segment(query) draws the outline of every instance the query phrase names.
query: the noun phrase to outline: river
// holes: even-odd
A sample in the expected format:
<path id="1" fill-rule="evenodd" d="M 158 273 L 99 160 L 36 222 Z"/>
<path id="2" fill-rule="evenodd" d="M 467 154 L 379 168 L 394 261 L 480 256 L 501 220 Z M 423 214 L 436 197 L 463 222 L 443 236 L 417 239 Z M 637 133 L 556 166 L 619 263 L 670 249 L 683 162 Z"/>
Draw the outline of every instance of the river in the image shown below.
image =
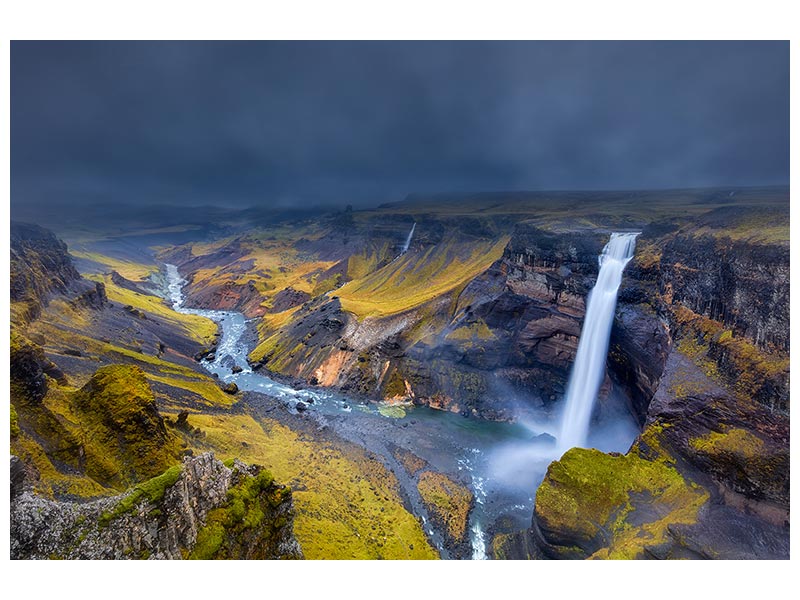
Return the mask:
<path id="1" fill-rule="evenodd" d="M 202 361 L 202 366 L 225 382 L 235 382 L 240 390 L 264 394 L 270 399 L 279 400 L 295 411 L 299 401 L 307 405 L 304 415 L 328 426 L 340 436 L 379 455 L 395 474 L 416 516 L 422 519 L 427 535 L 446 559 L 450 554 L 444 549 L 441 534 L 433 526 L 413 480 L 394 456 L 393 447 L 403 448 L 426 460 L 434 469 L 450 475 L 468 485 L 476 498 L 469 524 L 473 559 L 487 559 L 488 529 L 502 517 L 504 531 L 530 528 L 534 494 L 555 452 L 550 435 L 556 433 L 558 422 L 543 418 L 541 423 L 499 423 L 464 417 L 453 413 L 415 406 L 388 406 L 381 403 L 366 403 L 323 388 L 297 390 L 250 368 L 247 357 L 252 348 L 248 347 L 248 320 L 239 312 L 188 308 L 184 306 L 183 287 L 186 283 L 174 265 L 165 265 L 166 280 L 161 291 L 178 312 L 206 317 L 218 323 L 221 333 L 213 361 Z M 626 452 L 637 432 L 631 418 L 620 411 L 599 425 L 589 440 L 594 446 L 606 451 Z M 243 369 L 238 373 L 231 372 L 234 365 Z"/>

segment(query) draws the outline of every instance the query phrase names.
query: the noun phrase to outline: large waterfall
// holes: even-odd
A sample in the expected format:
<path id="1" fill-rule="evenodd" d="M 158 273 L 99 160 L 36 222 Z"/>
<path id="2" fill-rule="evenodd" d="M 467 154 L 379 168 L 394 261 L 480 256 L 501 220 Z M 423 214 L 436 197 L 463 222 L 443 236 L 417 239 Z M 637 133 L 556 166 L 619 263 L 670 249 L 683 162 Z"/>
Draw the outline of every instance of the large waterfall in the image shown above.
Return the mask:
<path id="1" fill-rule="evenodd" d="M 594 405 L 605 374 L 605 367 L 611 329 L 614 317 L 618 290 L 621 282 L 623 270 L 633 255 L 637 233 L 612 233 L 599 258 L 600 269 L 596 283 L 588 298 L 587 307 L 576 358 L 568 384 L 565 409 L 558 442 L 558 447 L 560 454 L 575 446 L 585 446 Z"/>
<path id="2" fill-rule="evenodd" d="M 410 245 L 414 232 L 416 224 L 414 222 L 405 242 L 402 247 L 401 252 L 401 254 L 404 254 L 408 249 Z"/>

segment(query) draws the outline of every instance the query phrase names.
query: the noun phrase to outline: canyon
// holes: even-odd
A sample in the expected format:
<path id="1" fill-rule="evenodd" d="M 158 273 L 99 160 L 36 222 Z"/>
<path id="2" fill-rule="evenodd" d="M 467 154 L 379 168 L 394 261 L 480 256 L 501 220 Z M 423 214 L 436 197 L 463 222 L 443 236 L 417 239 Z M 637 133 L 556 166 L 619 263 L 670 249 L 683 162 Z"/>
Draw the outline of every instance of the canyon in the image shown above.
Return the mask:
<path id="1" fill-rule="evenodd" d="M 115 480 L 91 465 L 95 444 L 82 441 L 81 402 L 102 364 L 130 364 L 142 368 L 140 397 L 152 400 L 151 421 L 162 437 L 163 471 L 211 450 L 226 460 L 257 461 L 293 493 L 294 532 L 305 557 L 468 558 L 476 555 L 475 515 L 483 510 L 479 531 L 486 554 L 494 558 L 783 558 L 788 556 L 789 470 L 789 305 L 788 189 L 761 189 L 622 193 L 479 195 L 449 200 L 421 197 L 367 211 L 344 211 L 253 228 L 223 223 L 213 233 L 187 243 L 169 243 L 169 234 L 141 242 L 150 259 L 109 242 L 69 243 L 77 269 L 56 237 L 27 225 L 12 230 L 12 452 L 39 472 L 35 491 L 58 502 L 120 493 L 161 473 L 131 471 Z M 638 231 L 635 253 L 623 273 L 589 443 L 610 450 L 571 448 L 560 457 L 551 455 L 586 312 L 586 298 L 599 276 L 598 256 L 615 231 Z M 457 432 L 459 425 L 434 420 L 443 413 L 470 425 L 468 434 L 447 434 L 464 447 L 485 428 L 517 427 L 495 438 L 531 450 L 542 465 L 525 473 L 527 492 L 514 495 L 491 483 L 493 462 L 464 466 L 424 449 L 428 427 Z M 248 347 L 237 364 L 217 361 L 225 339 L 202 311 L 240 312 Z M 165 293 L 165 264 L 173 264 L 186 283 L 184 305 L 198 314 L 176 313 Z M 235 378 L 231 367 L 268 376 L 274 388 L 222 391 Z M 368 490 L 347 489 L 345 506 L 324 496 L 326 482 L 352 486 L 357 473 L 368 481 Z M 280 441 L 304 461 L 291 466 L 269 446 Z M 300 556 L 283 532 L 277 555 Z M 310 472 L 325 460 L 337 465 L 334 471 Z M 503 454 L 502 461 L 527 461 L 524 454 Z M 239 538 L 224 547 L 248 554 Z M 83 556 L 80 544 L 63 555 Z M 145 530 L 161 527 L 142 516 Z M 495 500 L 506 508 L 481 509 Z M 145 502 L 139 513 L 156 510 Z"/>

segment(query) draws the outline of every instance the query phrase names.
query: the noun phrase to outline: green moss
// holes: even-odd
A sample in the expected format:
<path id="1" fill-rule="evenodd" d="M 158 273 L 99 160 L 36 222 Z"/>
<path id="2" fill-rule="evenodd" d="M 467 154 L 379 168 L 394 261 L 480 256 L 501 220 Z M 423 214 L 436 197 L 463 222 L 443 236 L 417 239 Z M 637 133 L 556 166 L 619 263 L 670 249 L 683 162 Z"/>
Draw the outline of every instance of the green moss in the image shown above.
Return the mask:
<path id="1" fill-rule="evenodd" d="M 326 278 L 316 282 L 311 295 L 314 297 L 324 294 L 335 289 L 340 285 L 342 278 L 342 274 L 338 273 L 333 276 Z"/>
<path id="2" fill-rule="evenodd" d="M 273 477 L 270 472 L 263 470 L 253 477 L 245 477 L 240 484 L 229 489 L 225 505 L 212 510 L 208 513 L 205 524 L 198 532 L 196 544 L 189 556 L 190 559 L 228 559 L 237 557 L 236 547 L 239 539 L 248 538 L 248 533 L 263 536 L 276 529 L 275 522 L 264 522 L 271 515 L 269 508 L 276 508 L 291 497 L 290 489 L 275 486 Z"/>
<path id="3" fill-rule="evenodd" d="M 709 378 L 730 387 L 738 399 L 748 401 L 758 394 L 767 381 L 778 379 L 788 375 L 789 365 L 789 355 L 778 349 L 767 350 L 759 348 L 745 337 L 738 337 L 729 329 L 725 329 L 722 323 L 698 314 L 683 306 L 677 305 L 673 310 L 673 316 L 684 332 L 678 344 L 678 350 L 690 358 Z M 692 392 L 678 387 L 675 391 L 678 395 Z"/>
<path id="4" fill-rule="evenodd" d="M 18 415 L 14 406 L 12 402 L 10 405 L 10 434 L 12 438 L 18 436 L 20 432 Z"/>
<path id="5" fill-rule="evenodd" d="M 110 300 L 139 311 L 161 318 L 184 333 L 188 337 L 202 343 L 206 343 L 211 340 L 218 329 L 218 325 L 209 319 L 195 315 L 178 313 L 161 298 L 146 294 L 142 294 L 117 285 L 112 280 L 110 274 L 101 276 L 86 276 L 90 279 L 103 282 L 106 288 L 107 295 Z"/>
<path id="6" fill-rule="evenodd" d="M 158 266 L 154 264 L 147 264 L 137 263 L 130 261 L 118 259 L 99 253 L 72 249 L 69 253 L 75 257 L 91 261 L 115 271 L 125 278 L 132 281 L 144 281 L 153 273 L 158 271 Z"/>
<path id="7" fill-rule="evenodd" d="M 296 511 L 294 531 L 307 559 L 435 559 L 438 555 L 428 541 L 420 523 L 405 507 L 396 477 L 381 462 L 352 444 L 308 439 L 273 420 L 256 420 L 245 414 L 238 415 L 218 413 L 213 415 L 193 415 L 192 421 L 208 433 L 198 451 L 212 450 L 222 459 L 238 457 L 247 462 L 266 465 L 279 481 L 285 482 L 294 489 L 293 500 Z"/>
<path id="8" fill-rule="evenodd" d="M 460 327 L 454 330 L 447 335 L 447 339 L 463 341 L 490 341 L 496 339 L 495 336 L 483 320 L 478 320 L 466 326 Z"/>
<path id="9" fill-rule="evenodd" d="M 124 496 L 114 508 L 102 514 L 99 520 L 99 525 L 104 528 L 113 520 L 124 514 L 129 513 L 142 502 L 147 501 L 156 504 L 162 500 L 168 488 L 176 483 L 182 471 L 181 465 L 175 465 L 160 475 L 135 486 L 131 492 Z"/>
<path id="10" fill-rule="evenodd" d="M 146 375 L 147 379 L 172 387 L 188 391 L 201 397 L 209 406 L 224 407 L 231 406 L 235 400 L 232 396 L 225 394 L 219 386 L 217 382 L 209 378 L 204 378 L 191 379 L 175 376 L 163 376 L 147 373 Z"/>
<path id="11" fill-rule="evenodd" d="M 663 444 L 664 431 L 672 426 L 658 421 L 647 425 L 635 442 L 634 451 L 644 458 L 651 460 L 656 460 L 666 462 L 667 464 L 674 463 L 674 459 L 665 448 Z"/>
<path id="12" fill-rule="evenodd" d="M 82 449 L 81 464 L 87 474 L 102 483 L 120 489 L 164 471 L 178 460 L 180 446 L 177 436 L 165 428 L 157 409 L 154 396 L 141 369 L 131 365 L 110 365 L 99 369 L 82 389 L 75 393 L 70 403 L 74 422 L 72 427 Z"/>
<path id="13" fill-rule="evenodd" d="M 735 428 L 722 432 L 712 432 L 702 437 L 691 439 L 689 443 L 691 447 L 700 452 L 711 454 L 729 453 L 741 455 L 745 458 L 755 458 L 761 456 L 765 443 L 758 437 L 743 429 Z"/>
<path id="14" fill-rule="evenodd" d="M 34 485 L 34 489 L 40 494 L 46 497 L 52 497 L 65 495 L 86 498 L 113 494 L 114 490 L 107 489 L 89 477 L 73 471 L 63 472 L 57 468 L 40 444 L 23 432 L 11 439 L 11 451 L 24 461 L 34 465 L 40 476 Z"/>
<path id="15" fill-rule="evenodd" d="M 473 496 L 469 489 L 443 474 L 430 471 L 425 471 L 420 474 L 417 486 L 421 496 L 432 517 L 444 530 L 447 536 L 456 543 L 463 542 L 467 537 L 468 517 L 473 501 Z"/>
<path id="16" fill-rule="evenodd" d="M 394 451 L 393 454 L 397 460 L 401 463 L 410 476 L 415 476 L 420 471 L 426 468 L 428 464 L 425 460 L 419 457 L 413 453 L 402 448 L 397 447 Z"/>
<path id="17" fill-rule="evenodd" d="M 662 544 L 667 540 L 667 527 L 672 523 L 695 523 L 698 510 L 708 500 L 708 493 L 697 485 L 686 481 L 676 469 L 661 460 L 647 460 L 633 453 L 623 456 L 605 454 L 597 450 L 575 448 L 570 450 L 558 461 L 552 463 L 542 484 L 537 491 L 535 506 L 536 520 L 545 531 L 557 531 L 584 542 L 590 547 L 601 539 L 603 547 L 595 553 L 595 558 L 637 558 L 647 546 Z M 631 525 L 631 519 L 635 513 L 638 526 Z"/>

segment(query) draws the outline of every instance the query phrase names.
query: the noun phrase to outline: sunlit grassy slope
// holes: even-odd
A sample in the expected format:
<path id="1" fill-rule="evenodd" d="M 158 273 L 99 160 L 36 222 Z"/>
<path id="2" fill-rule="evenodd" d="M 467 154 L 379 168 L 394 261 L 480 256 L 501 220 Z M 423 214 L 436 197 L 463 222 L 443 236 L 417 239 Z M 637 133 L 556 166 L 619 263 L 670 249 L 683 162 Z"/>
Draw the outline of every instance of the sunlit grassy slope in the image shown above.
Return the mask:
<path id="1" fill-rule="evenodd" d="M 311 231 L 301 228 L 294 232 L 294 238 L 289 238 L 290 232 L 283 229 L 264 231 L 254 231 L 237 241 L 241 248 L 243 257 L 226 264 L 196 270 L 193 275 L 193 284 L 197 289 L 206 285 L 219 285 L 229 282 L 241 284 L 252 282 L 259 294 L 264 300 L 262 304 L 270 308 L 274 294 L 288 288 L 314 295 L 321 274 L 336 264 L 336 260 L 326 260 L 303 254 L 293 247 L 298 238 L 310 239 Z M 192 255 L 199 256 L 213 253 L 226 243 L 203 243 L 191 245 Z"/>
<path id="2" fill-rule="evenodd" d="M 144 264 L 116 258 L 96 252 L 72 249 L 69 253 L 76 258 L 87 260 L 106 267 L 110 270 L 114 270 L 127 279 L 136 282 L 140 282 L 146 280 L 148 276 L 157 271 L 158 267 L 154 264 Z"/>
<path id="3" fill-rule="evenodd" d="M 189 440 L 199 450 L 212 449 L 222 459 L 238 457 L 245 461 L 265 466 L 280 481 L 292 486 L 296 513 L 294 531 L 307 559 L 437 559 L 436 551 L 430 546 L 420 524 L 413 515 L 404 508 L 395 477 L 380 463 L 355 446 L 334 444 L 310 439 L 272 420 L 257 421 L 249 415 L 215 414 L 191 414 L 189 424 L 201 429 L 205 436 Z"/>
<path id="4" fill-rule="evenodd" d="M 459 287 L 478 275 L 501 257 L 509 238 L 505 236 L 497 240 L 475 240 L 468 242 L 460 242 L 452 237 L 423 251 L 406 253 L 382 268 L 346 284 L 336 291 L 344 309 L 362 318 L 369 316 L 384 316 L 398 313 L 415 307 Z"/>
<path id="5" fill-rule="evenodd" d="M 125 306 L 129 305 L 135 308 L 165 320 L 181 330 L 185 335 L 202 343 L 207 343 L 217 331 L 217 325 L 209 319 L 195 315 L 181 314 L 172 309 L 163 299 L 156 296 L 139 293 L 116 285 L 111 279 L 110 275 L 88 275 L 87 278 L 96 281 L 101 281 L 105 284 L 107 296 L 112 302 L 116 302 Z"/>

